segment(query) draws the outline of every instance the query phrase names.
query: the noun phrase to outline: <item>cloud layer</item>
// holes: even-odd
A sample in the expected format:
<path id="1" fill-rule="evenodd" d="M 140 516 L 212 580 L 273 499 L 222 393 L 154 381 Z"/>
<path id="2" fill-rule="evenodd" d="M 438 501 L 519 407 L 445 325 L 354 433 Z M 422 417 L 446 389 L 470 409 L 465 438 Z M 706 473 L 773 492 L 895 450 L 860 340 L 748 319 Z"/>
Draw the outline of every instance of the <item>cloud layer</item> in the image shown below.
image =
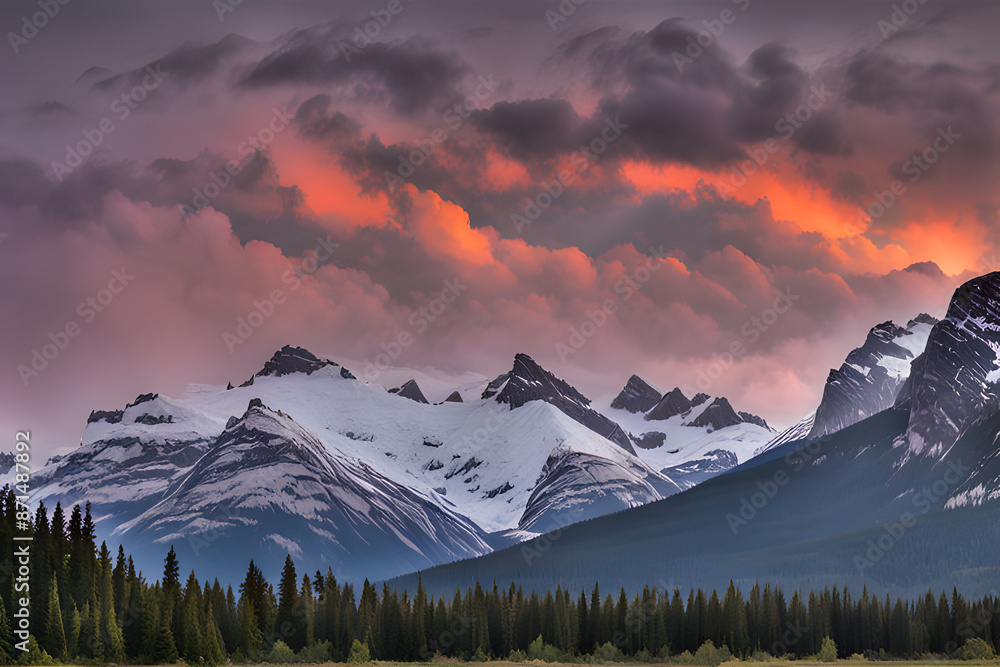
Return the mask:
<path id="1" fill-rule="evenodd" d="M 361 364 L 411 334 L 395 365 L 497 375 L 517 352 L 527 352 L 592 397 L 614 393 L 634 371 L 663 387 L 703 385 L 776 424 L 789 423 L 816 406 L 826 374 L 877 322 L 943 310 L 952 289 L 967 276 L 996 269 L 998 56 L 974 38 L 982 14 L 930 13 L 883 41 L 875 8 L 852 9 L 831 29 L 841 40 L 817 46 L 782 38 L 782 26 L 809 20 L 765 6 L 722 3 L 659 13 L 626 5 L 617 19 L 600 3 L 553 30 L 533 5 L 519 5 L 507 22 L 486 30 L 489 18 L 436 5 L 404 7 L 369 40 L 357 37 L 374 18 L 346 9 L 331 21 L 302 10 L 302 25 L 271 35 L 250 5 L 208 40 L 158 35 L 162 56 L 134 48 L 112 69 L 83 61 L 67 85 L 29 86 L 3 112 L 0 159 L 0 316 L 6 321 L 0 421 L 10 429 L 36 428 L 46 436 L 46 452 L 74 445 L 90 410 L 117 407 L 146 390 L 177 394 L 189 383 L 241 382 L 286 342 Z M 22 66 L 46 75 L 64 34 L 55 29 Z M 139 30 L 127 13 L 106 18 Z M 871 29 L 863 44 L 855 38 L 859 21 Z"/>

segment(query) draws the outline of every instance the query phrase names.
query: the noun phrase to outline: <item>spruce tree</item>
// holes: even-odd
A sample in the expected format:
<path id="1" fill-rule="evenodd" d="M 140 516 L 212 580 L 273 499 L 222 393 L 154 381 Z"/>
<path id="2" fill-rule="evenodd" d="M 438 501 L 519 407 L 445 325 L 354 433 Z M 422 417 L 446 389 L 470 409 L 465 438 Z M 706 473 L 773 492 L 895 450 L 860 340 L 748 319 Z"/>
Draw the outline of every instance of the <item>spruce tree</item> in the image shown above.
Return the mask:
<path id="1" fill-rule="evenodd" d="M 71 602 L 71 608 L 68 617 L 69 619 L 67 637 L 67 656 L 72 660 L 80 655 L 79 647 L 79 643 L 81 631 L 81 616 L 75 604 Z"/>
<path id="2" fill-rule="evenodd" d="M 259 655 L 263 638 L 258 622 L 257 615 L 252 601 L 248 596 L 241 599 L 239 615 L 240 619 L 240 646 L 247 657 L 251 658 L 255 658 Z"/>
<path id="3" fill-rule="evenodd" d="M 197 662 L 203 657 L 202 648 L 202 628 L 205 622 L 200 611 L 200 592 L 195 579 L 193 586 L 189 585 L 184 597 L 181 627 L 183 631 L 178 639 L 178 649 L 182 656 L 187 662 Z M 193 571 L 190 579 L 194 578 Z"/>
<path id="4" fill-rule="evenodd" d="M 295 567 L 291 556 L 287 553 L 279 585 L 279 596 L 276 623 L 277 629 L 288 646 L 296 651 L 301 650 L 305 645 L 305 634 L 303 625 L 301 621 L 301 615 L 297 613 L 299 606 L 298 582 Z"/>
<path id="5" fill-rule="evenodd" d="M 164 560 L 164 569 L 161 586 L 164 606 L 163 611 L 165 621 L 169 624 L 172 637 L 174 641 L 182 631 L 182 611 L 181 588 L 179 577 L 179 563 L 172 544 Z"/>
<path id="6" fill-rule="evenodd" d="M 153 647 L 152 654 L 152 660 L 155 664 L 159 664 L 163 665 L 176 663 L 180 657 L 175 643 L 174 638 L 166 619 L 159 626 Z"/>
<path id="7" fill-rule="evenodd" d="M 127 599 L 126 583 L 127 565 L 123 547 L 119 545 L 117 556 L 116 564 L 112 572 L 112 584 L 114 604 L 114 608 L 118 619 L 121 621 L 124 616 Z"/>
<path id="8" fill-rule="evenodd" d="M 226 656 L 222 647 L 222 641 L 220 632 L 214 621 L 214 608 L 210 599 L 209 600 L 203 628 L 201 629 L 202 645 L 201 654 L 208 665 L 221 665 L 226 663 Z"/>
<path id="9" fill-rule="evenodd" d="M 6 657 L 5 664 L 13 661 L 15 648 L 14 647 L 14 639 L 4 600 L 2 594 L 0 594 L 0 657 Z"/>
<path id="10" fill-rule="evenodd" d="M 42 646 L 50 655 L 59 660 L 66 658 L 67 646 L 61 611 L 59 605 L 59 594 L 56 578 L 52 577 L 49 589 L 44 638 Z"/>

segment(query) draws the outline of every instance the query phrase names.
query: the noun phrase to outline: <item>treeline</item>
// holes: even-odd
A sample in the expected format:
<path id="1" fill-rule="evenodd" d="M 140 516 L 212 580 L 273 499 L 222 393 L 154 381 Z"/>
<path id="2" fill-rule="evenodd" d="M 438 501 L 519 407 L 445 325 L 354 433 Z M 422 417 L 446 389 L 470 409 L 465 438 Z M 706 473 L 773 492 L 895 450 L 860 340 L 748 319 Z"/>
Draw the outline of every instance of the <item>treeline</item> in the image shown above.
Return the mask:
<path id="1" fill-rule="evenodd" d="M 231 587 L 199 582 L 193 571 L 182 582 L 178 560 L 171 546 L 159 581 L 148 582 L 120 547 L 114 557 L 103 542 L 98 548 L 90 508 L 73 507 L 68 518 L 58 503 L 50 517 L 41 503 L 32 522 L 30 589 L 31 661 L 84 659 L 108 662 L 173 663 L 179 659 L 212 665 L 263 659 L 278 661 L 423 660 L 438 654 L 466 659 L 541 657 L 567 659 L 587 654 L 653 659 L 702 650 L 708 641 L 740 658 L 768 655 L 813 656 L 835 645 L 840 658 L 862 653 L 871 657 L 953 654 L 973 637 L 986 650 L 993 650 L 1000 635 L 1000 599 L 989 596 L 970 602 L 957 593 L 925 596 L 915 601 L 880 599 L 864 591 L 855 600 L 847 590 L 830 589 L 787 597 L 780 587 L 756 586 L 745 593 L 731 583 L 725 593 L 648 589 L 630 599 L 623 590 L 612 596 L 599 588 L 574 595 L 560 588 L 541 595 L 514 587 L 478 586 L 444 599 L 427 595 L 421 585 L 411 594 L 365 584 L 357 594 L 352 584 L 338 582 L 331 571 L 300 576 L 290 555 L 275 590 L 252 560 L 236 595 Z M 9 548 L 0 557 L 0 659 L 10 662 L 23 657 L 16 648 L 16 566 Z M 10 545 L 17 534 L 15 493 L 7 486 L 0 495 L 0 542 Z"/>

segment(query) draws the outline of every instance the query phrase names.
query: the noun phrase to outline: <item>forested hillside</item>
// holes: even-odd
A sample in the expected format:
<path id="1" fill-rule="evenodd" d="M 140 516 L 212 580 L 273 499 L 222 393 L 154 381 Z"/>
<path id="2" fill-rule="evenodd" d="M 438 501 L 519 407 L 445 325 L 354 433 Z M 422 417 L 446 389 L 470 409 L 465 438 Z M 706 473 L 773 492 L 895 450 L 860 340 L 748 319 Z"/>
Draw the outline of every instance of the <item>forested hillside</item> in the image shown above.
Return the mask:
<path id="1" fill-rule="evenodd" d="M 172 663 L 179 659 L 213 665 L 257 659 L 311 661 L 340 660 L 423 660 L 437 653 L 464 658 L 535 657 L 566 659 L 594 652 L 607 656 L 630 655 L 640 659 L 670 656 L 716 647 L 744 658 L 761 651 L 776 655 L 815 655 L 832 639 L 842 657 L 854 654 L 909 656 L 933 653 L 954 655 L 970 638 L 979 637 L 991 650 L 1000 634 L 1000 599 L 992 595 L 969 602 L 957 593 L 931 592 L 913 601 L 883 599 L 839 589 L 788 592 L 765 583 L 745 592 L 731 584 L 725 591 L 645 589 L 630 599 L 623 590 L 605 591 L 596 582 L 589 591 L 526 591 L 514 586 L 478 585 L 447 598 L 428 596 L 420 584 L 414 591 L 378 590 L 366 581 L 357 595 L 352 585 L 339 583 L 331 571 L 299 575 L 290 555 L 276 589 L 251 560 L 238 591 L 199 580 L 193 571 L 185 578 L 172 546 L 156 581 L 143 576 L 120 547 L 114 556 L 105 544 L 96 545 L 90 508 L 56 506 L 51 516 L 41 504 L 27 530 L 20 530 L 16 520 L 17 500 L 9 486 L 2 493 L 0 541 L 12 545 L 14 536 L 31 536 L 29 641 L 25 645 L 15 602 L 16 567 L 10 550 L 0 559 L 0 657 L 7 662 L 24 658 L 33 664 L 82 658 L 102 662 Z M 24 656 L 16 645 L 32 650 Z"/>

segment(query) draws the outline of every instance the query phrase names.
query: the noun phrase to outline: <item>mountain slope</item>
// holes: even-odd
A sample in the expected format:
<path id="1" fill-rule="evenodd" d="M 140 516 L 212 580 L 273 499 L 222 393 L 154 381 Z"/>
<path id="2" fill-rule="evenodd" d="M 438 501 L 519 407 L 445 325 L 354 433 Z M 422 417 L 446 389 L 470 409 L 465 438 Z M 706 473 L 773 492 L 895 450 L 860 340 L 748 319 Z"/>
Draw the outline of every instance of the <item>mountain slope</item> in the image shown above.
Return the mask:
<path id="1" fill-rule="evenodd" d="M 331 568 L 342 578 L 376 577 L 490 552 L 481 532 L 473 523 L 354 461 L 335 456 L 286 414 L 272 411 L 255 398 L 243 416 L 231 424 L 188 472 L 174 480 L 159 502 L 133 520 L 118 527 L 110 534 L 155 558 L 173 543 L 180 557 L 201 557 L 206 576 L 228 575 L 228 565 L 252 554 L 258 564 L 270 570 L 279 569 L 287 552 L 301 560 L 306 553 L 315 554 L 309 564 Z M 209 551 L 211 559 L 202 558 Z"/>
<path id="2" fill-rule="evenodd" d="M 610 407 L 616 409 L 623 409 L 633 414 L 639 412 L 646 413 L 660 401 L 662 397 L 661 393 L 637 375 L 633 374 L 621 391 L 611 403 Z"/>
<path id="3" fill-rule="evenodd" d="M 591 401 L 567 383 L 551 374 L 536 363 L 526 354 L 517 354 L 511 371 L 493 381 L 484 393 L 483 399 L 495 395 L 496 402 L 508 404 L 512 410 L 530 401 L 541 400 L 556 407 L 568 416 L 618 445 L 631 454 L 635 454 L 630 440 L 619 425 L 590 407 Z"/>
<path id="4" fill-rule="evenodd" d="M 634 374 L 611 404 L 600 402 L 594 404 L 595 409 L 622 426 L 635 445 L 638 457 L 685 490 L 752 458 L 775 435 L 763 419 L 745 412 L 735 412 L 727 399 L 699 394 L 689 399 L 678 387 L 665 394 L 645 412 L 629 409 L 622 397 L 635 395 L 639 388 Z M 647 393 L 645 404 L 651 402 L 652 395 Z"/>
<path id="5" fill-rule="evenodd" d="M 945 318 L 934 326 L 929 335 L 925 350 L 913 364 L 911 380 L 900 398 L 901 402 L 908 401 L 910 406 L 910 419 L 906 434 L 908 450 L 912 455 L 939 457 L 954 444 L 964 423 L 988 402 L 1000 377 L 998 354 L 1000 350 L 1000 273 L 992 273 L 969 281 L 959 288 L 951 301 Z"/>
<path id="6" fill-rule="evenodd" d="M 835 432 L 892 406 L 899 391 L 909 374 L 911 361 L 922 353 L 931 330 L 937 319 L 921 313 L 903 328 L 888 321 L 871 328 L 864 344 L 849 353 L 840 368 L 831 370 L 825 385 L 822 400 L 816 411 L 810 437 L 818 437 Z"/>
<path id="7" fill-rule="evenodd" d="M 837 585 L 878 594 L 915 598 L 930 589 L 956 589 L 976 597 L 1000 586 L 1000 525 L 996 520 L 1000 490 L 1000 398 L 994 392 L 1000 346 L 1000 272 L 967 282 L 955 294 L 946 317 L 929 332 L 927 344 L 892 406 L 829 435 L 771 444 L 762 455 L 680 494 L 614 515 L 600 517 L 483 557 L 422 572 L 423 587 L 435 594 L 478 580 L 516 581 L 526 589 L 587 589 L 598 579 L 602 587 L 637 592 L 649 584 L 724 588 L 730 580 L 747 587 L 759 580 L 780 581 L 786 591 Z M 808 418 L 783 435 L 787 440 L 806 427 Z M 400 577 L 389 584 L 410 588 L 413 577 Z"/>
<path id="8" fill-rule="evenodd" d="M 115 534 L 155 565 L 175 537 L 193 548 L 219 527 L 212 506 L 244 506 L 254 498 L 270 497 L 271 515 L 236 527 L 225 523 L 227 544 L 269 544 L 269 555 L 295 546 L 322 567 L 341 557 L 345 576 L 372 576 L 363 567 L 378 567 L 384 576 L 477 553 L 482 545 L 529 537 L 532 533 L 665 497 L 684 488 L 589 426 L 619 426 L 590 409 L 580 393 L 521 355 L 495 398 L 430 405 L 357 380 L 348 370 L 299 348 L 284 347 L 240 388 L 194 386 L 179 400 L 146 393 L 122 410 L 94 411 L 86 428 L 83 446 L 34 473 L 37 498 L 49 504 L 92 501 L 102 535 L 127 525 Z M 349 497 L 362 487 L 390 500 L 372 505 L 387 512 L 393 504 L 412 516 L 436 516 L 433 530 L 373 510 L 361 524 L 316 490 L 316 484 L 337 484 Z M 298 466 L 278 492 L 257 461 L 274 453 L 260 443 L 282 443 L 281 457 L 296 451 L 309 461 L 278 458 L 283 467 Z M 282 417 L 268 428 L 238 428 L 250 402 L 267 406 Z M 240 465 L 214 466 L 205 472 L 222 446 L 240 454 Z M 530 377 L 545 377 L 544 397 L 531 395 Z M 317 443 L 336 463 L 315 464 Z M 359 539 L 346 546 L 338 531 L 344 527 Z M 320 530 L 330 544 L 324 547 L 312 535 Z M 300 546 L 297 533 L 304 531 L 311 536 Z M 442 541 L 432 549 L 431 538 Z"/>
<path id="9" fill-rule="evenodd" d="M 942 461 L 940 466 L 910 466 L 902 472 L 894 468 L 903 452 L 892 443 L 906 427 L 907 411 L 890 409 L 822 440 L 784 444 L 773 450 L 781 456 L 754 466 L 753 462 L 667 499 L 567 527 L 562 530 L 483 557 L 422 571 L 421 578 L 427 593 L 440 594 L 484 580 L 515 581 L 526 589 L 545 590 L 558 585 L 570 590 L 590 589 L 597 580 L 604 589 L 639 593 L 646 585 L 725 588 L 730 580 L 747 588 L 757 581 L 780 581 L 785 591 L 836 585 L 883 595 L 920 596 L 930 588 L 982 593 L 1000 584 L 1000 568 L 995 557 L 1000 535 L 993 508 L 982 505 L 946 509 L 944 496 L 929 496 L 924 490 L 942 485 L 950 491 L 958 489 L 950 465 L 961 471 L 967 465 L 957 460 Z M 415 590 L 415 575 L 392 579 L 389 585 Z"/>

